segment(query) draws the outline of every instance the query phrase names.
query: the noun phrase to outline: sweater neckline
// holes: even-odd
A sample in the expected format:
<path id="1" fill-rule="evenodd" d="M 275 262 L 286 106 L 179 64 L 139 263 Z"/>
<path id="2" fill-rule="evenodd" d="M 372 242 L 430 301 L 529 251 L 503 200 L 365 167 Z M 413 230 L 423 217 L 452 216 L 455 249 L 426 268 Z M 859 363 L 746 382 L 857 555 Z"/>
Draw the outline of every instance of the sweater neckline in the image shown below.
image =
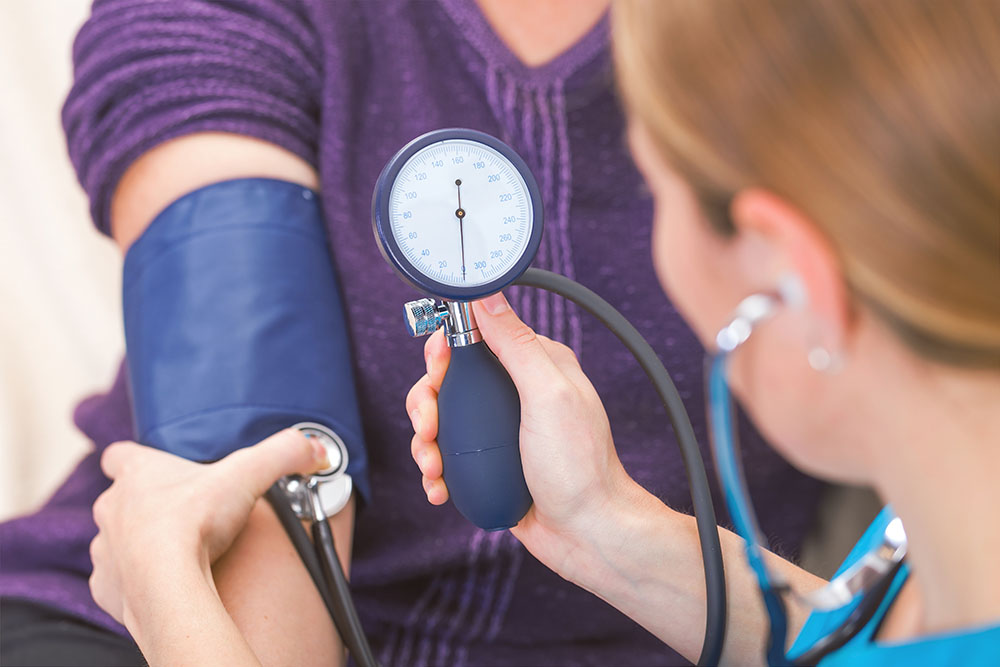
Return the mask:
<path id="1" fill-rule="evenodd" d="M 510 49 L 496 33 L 475 0 L 438 0 L 445 11 L 455 23 L 464 37 L 490 66 L 506 70 L 517 79 L 528 85 L 542 86 L 567 79 L 599 55 L 607 52 L 610 17 L 607 11 L 583 37 L 551 60 L 538 66 L 528 66 Z"/>

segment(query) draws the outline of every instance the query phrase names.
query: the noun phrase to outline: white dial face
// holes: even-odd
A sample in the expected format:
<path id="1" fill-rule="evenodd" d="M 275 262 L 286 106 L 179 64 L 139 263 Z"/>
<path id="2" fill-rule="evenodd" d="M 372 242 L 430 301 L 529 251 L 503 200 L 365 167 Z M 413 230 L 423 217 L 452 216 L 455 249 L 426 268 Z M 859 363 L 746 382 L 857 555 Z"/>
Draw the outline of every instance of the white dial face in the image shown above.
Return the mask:
<path id="1" fill-rule="evenodd" d="M 389 211 L 392 233 L 403 254 L 415 268 L 427 277 L 450 286 L 473 287 L 491 282 L 509 271 L 523 255 L 530 239 L 533 222 L 532 202 L 524 179 L 507 158 L 489 146 L 472 140 L 456 139 L 440 141 L 423 148 L 407 160 L 394 181 L 389 198 Z"/>

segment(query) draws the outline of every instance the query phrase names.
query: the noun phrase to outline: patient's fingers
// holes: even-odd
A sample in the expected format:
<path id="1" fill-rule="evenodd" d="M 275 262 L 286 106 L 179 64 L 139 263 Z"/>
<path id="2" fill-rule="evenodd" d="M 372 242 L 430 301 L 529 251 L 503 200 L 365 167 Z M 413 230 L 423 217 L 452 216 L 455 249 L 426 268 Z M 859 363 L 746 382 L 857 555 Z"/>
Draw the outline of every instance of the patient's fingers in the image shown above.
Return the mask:
<path id="1" fill-rule="evenodd" d="M 425 441 L 418 435 L 414 435 L 411 441 L 411 454 L 418 467 L 423 475 L 431 479 L 435 479 L 441 477 L 443 469 L 440 451 L 436 441 Z"/>

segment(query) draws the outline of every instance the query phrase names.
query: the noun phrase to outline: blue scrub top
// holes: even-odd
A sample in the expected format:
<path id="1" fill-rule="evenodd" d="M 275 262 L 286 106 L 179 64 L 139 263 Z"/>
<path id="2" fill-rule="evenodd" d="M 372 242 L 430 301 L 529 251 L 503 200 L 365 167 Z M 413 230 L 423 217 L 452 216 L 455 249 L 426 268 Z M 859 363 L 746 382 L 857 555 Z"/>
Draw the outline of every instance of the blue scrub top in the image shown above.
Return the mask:
<path id="1" fill-rule="evenodd" d="M 914 640 L 900 643 L 876 641 L 873 637 L 886 613 L 909 575 L 909 567 L 905 562 L 897 574 L 884 600 L 870 622 L 842 648 L 821 660 L 821 667 L 896 665 L 1000 665 L 1000 624 L 921 637 Z M 830 612 L 815 612 L 810 615 L 789 652 L 790 657 L 798 656 L 842 624 L 862 599 L 859 595 L 846 606 Z M 853 564 L 882 540 L 885 528 L 895 515 L 887 506 L 879 514 L 848 556 L 838 574 Z"/>

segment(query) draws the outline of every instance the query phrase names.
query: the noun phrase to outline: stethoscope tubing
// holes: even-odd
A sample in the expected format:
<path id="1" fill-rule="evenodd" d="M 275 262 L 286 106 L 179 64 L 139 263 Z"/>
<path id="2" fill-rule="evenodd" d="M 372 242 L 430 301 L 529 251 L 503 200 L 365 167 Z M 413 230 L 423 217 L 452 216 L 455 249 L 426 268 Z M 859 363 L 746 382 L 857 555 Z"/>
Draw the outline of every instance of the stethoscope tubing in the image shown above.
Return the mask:
<path id="1" fill-rule="evenodd" d="M 707 399 L 711 447 L 724 496 L 735 530 L 744 539 L 747 561 L 757 580 L 765 605 L 770 627 L 766 656 L 769 665 L 812 665 L 842 647 L 853 638 L 869 623 L 884 600 L 903 563 L 902 558 L 896 561 L 863 593 L 860 601 L 841 625 L 794 659 L 788 656 L 785 649 L 788 630 L 784 596 L 792 592 L 787 584 L 770 573 L 764 560 L 763 540 L 749 494 L 739 454 L 739 444 L 733 416 L 734 406 L 728 383 L 728 364 L 731 353 L 747 340 L 754 325 L 770 317 L 779 300 L 768 296 L 771 301 L 768 311 L 761 310 L 749 318 L 738 309 L 734 323 L 743 318 L 742 333 L 732 346 L 709 357 L 706 364 Z M 723 340 L 724 328 L 718 339 Z"/>
<path id="2" fill-rule="evenodd" d="M 265 496 L 311 577 L 329 613 L 344 644 L 355 661 L 362 667 L 379 667 L 361 625 L 346 578 L 336 553 L 332 531 L 326 520 L 312 522 L 312 541 L 281 487 L 276 483 L 266 492 Z"/>

